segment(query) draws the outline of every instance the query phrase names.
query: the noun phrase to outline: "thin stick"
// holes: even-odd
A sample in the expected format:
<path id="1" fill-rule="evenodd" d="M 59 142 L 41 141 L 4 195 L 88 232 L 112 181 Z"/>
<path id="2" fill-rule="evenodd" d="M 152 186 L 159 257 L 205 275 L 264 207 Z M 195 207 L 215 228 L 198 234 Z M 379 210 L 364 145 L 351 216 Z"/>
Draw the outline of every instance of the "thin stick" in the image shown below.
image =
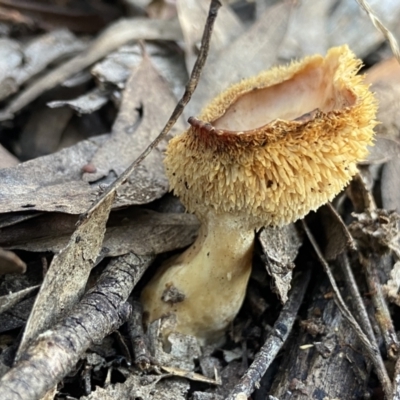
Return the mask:
<path id="1" fill-rule="evenodd" d="M 392 51 L 398 62 L 400 63 L 400 53 L 398 44 L 396 39 L 392 33 L 385 26 L 380 20 L 367 2 L 366 0 L 356 0 L 359 5 L 365 10 L 373 24 L 385 37 L 388 41 Z"/>
<path id="2" fill-rule="evenodd" d="M 369 340 L 351 313 L 344 301 L 328 264 L 323 255 L 315 239 L 304 220 L 302 220 L 303 227 L 305 232 L 317 255 L 319 260 L 323 267 L 328 277 L 334 293 L 335 302 L 342 313 L 356 333 L 359 339 L 363 345 L 364 349 L 369 356 L 375 368 L 376 373 L 380 381 L 387 400 L 392 399 L 392 385 L 384 364 L 381 355 L 377 346 Z"/>
<path id="3" fill-rule="evenodd" d="M 193 68 L 188 84 L 186 85 L 185 92 L 175 108 L 165 126 L 161 132 L 157 137 L 143 152 L 120 176 L 112 185 L 110 185 L 100 198 L 96 202 L 87 212 L 81 215 L 80 222 L 89 217 L 100 204 L 104 202 L 107 197 L 113 193 L 123 184 L 124 184 L 132 173 L 169 132 L 181 115 L 185 107 L 190 100 L 192 95 L 196 88 L 203 68 L 205 64 L 208 55 L 213 27 L 221 4 L 219 0 L 211 0 L 209 11 L 202 38 L 200 51 Z"/>
<path id="4" fill-rule="evenodd" d="M 143 331 L 143 322 L 142 320 L 143 312 L 141 303 L 135 300 L 131 300 L 132 309 L 132 313 L 130 318 L 128 321 L 128 332 L 131 342 L 133 350 L 133 354 L 134 362 L 141 370 L 148 370 L 153 362 L 152 357 L 146 343 L 145 335 Z"/>
<path id="5" fill-rule="evenodd" d="M 371 296 L 375 310 L 376 319 L 380 328 L 385 344 L 388 356 L 391 360 L 396 360 L 399 354 L 399 342 L 397 338 L 396 332 L 389 309 L 388 305 L 385 298 L 380 280 L 377 272 L 379 267 L 379 258 L 371 254 L 367 256 L 360 255 L 360 261 L 363 266 L 367 283 Z"/>
<path id="6" fill-rule="evenodd" d="M 310 276 L 310 271 L 308 269 L 294 285 L 288 300 L 284 306 L 272 330 L 265 343 L 257 354 L 252 364 L 225 400 L 232 400 L 247 399 L 251 394 L 267 370 L 286 341 L 291 331 L 305 292 L 309 282 Z"/>
<path id="7" fill-rule="evenodd" d="M 350 264 L 348 256 L 346 253 L 342 253 L 339 257 L 339 263 L 345 277 L 346 283 L 351 294 L 352 303 L 354 303 L 355 311 L 362 326 L 370 341 L 374 343 L 377 348 L 378 346 L 373 329 L 366 309 L 360 293 L 352 270 Z"/>

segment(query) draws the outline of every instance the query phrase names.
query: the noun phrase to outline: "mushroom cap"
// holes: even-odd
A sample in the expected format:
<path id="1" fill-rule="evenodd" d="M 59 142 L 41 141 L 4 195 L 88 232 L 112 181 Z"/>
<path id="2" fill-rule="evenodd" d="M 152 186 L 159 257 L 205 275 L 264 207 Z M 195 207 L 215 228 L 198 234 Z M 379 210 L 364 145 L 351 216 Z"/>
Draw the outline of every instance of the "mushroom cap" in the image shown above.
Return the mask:
<path id="1" fill-rule="evenodd" d="M 356 163 L 367 156 L 367 146 L 372 144 L 377 104 L 367 85 L 363 83 L 364 77 L 356 74 L 362 64 L 346 46 L 331 48 L 325 57 L 315 55 L 283 67 L 276 67 L 232 86 L 213 100 L 202 112 L 199 118 L 189 118 L 190 129 L 170 141 L 166 152 L 165 165 L 171 188 L 190 212 L 194 212 L 200 218 L 205 217 L 210 210 L 215 214 L 232 213 L 248 219 L 250 225 L 257 229 L 267 225 L 280 226 L 296 220 L 330 200 L 345 186 L 357 171 Z"/>

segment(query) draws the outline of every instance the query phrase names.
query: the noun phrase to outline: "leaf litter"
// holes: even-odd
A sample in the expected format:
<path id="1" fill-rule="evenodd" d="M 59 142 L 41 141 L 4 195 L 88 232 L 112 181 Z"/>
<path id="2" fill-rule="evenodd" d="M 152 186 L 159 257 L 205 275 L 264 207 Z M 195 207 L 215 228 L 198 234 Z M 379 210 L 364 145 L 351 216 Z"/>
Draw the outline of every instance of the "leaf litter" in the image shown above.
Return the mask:
<path id="1" fill-rule="evenodd" d="M 15 251 L 17 256 L 31 268 L 30 260 L 41 261 L 46 274 L 29 319 L 18 354 L 21 360 L 41 360 L 45 352 L 43 330 L 48 329 L 49 344 L 64 339 L 65 323 L 76 317 L 77 304 L 107 262 L 143 266 L 137 280 L 157 254 L 188 246 L 196 236 L 198 222 L 189 215 L 153 211 L 164 207 L 168 185 L 162 167 L 163 152 L 168 138 L 184 129 L 184 123 L 179 119 L 175 128 L 125 180 L 124 172 L 158 135 L 175 106 L 200 49 L 199 45 L 208 7 L 197 2 L 177 1 L 176 10 L 160 1 L 159 9 L 153 8 L 149 15 L 163 16 L 168 19 L 132 18 L 114 22 L 90 44 L 86 37 L 60 29 L 38 34 L 30 41 L 24 40 L 24 33 L 2 39 L 0 51 L 7 55 L 6 75 L 0 79 L 0 94 L 4 93 L 2 146 L 27 160 L 15 166 L 12 159 L 0 171 L 1 246 Z M 236 399 L 254 390 L 256 378 L 248 374 L 243 387 L 235 387 L 250 361 L 264 356 L 262 345 L 276 340 L 270 330 L 279 316 L 280 302 L 291 301 L 292 274 L 316 262 L 301 249 L 309 245 L 293 226 L 278 232 L 268 227 L 260 233 L 260 245 L 255 255 L 250 294 L 229 333 L 225 353 L 238 350 L 241 361 L 223 359 L 218 349 L 194 349 L 189 338 L 175 338 L 172 353 L 157 343 L 157 329 L 150 335 L 161 369 L 143 375 L 136 369 L 119 366 L 98 367 L 103 377 L 86 387 L 92 394 L 77 390 L 65 379 L 63 393 L 73 398 L 127 398 L 133 395 L 145 398 L 220 399 L 236 392 Z M 244 16 L 225 4 L 219 11 L 208 60 L 198 87 L 184 112 L 186 116 L 197 114 L 205 103 L 229 84 L 279 63 L 317 52 L 323 53 L 334 44 L 348 43 L 358 56 L 367 58 L 380 46 L 386 46 L 383 35 L 373 27 L 366 13 L 354 2 L 326 2 L 317 6 L 312 1 L 279 3 L 258 1 L 265 10 L 261 13 L 255 12 L 255 3 L 244 6 L 255 16 L 250 24 L 239 19 Z M 365 254 L 358 259 L 366 243 L 384 253 L 375 263 L 383 268 L 377 282 L 374 270 L 365 278 L 384 288 L 373 301 L 398 303 L 397 220 L 391 210 L 399 212 L 398 135 L 395 105 L 398 101 L 396 64 L 379 72 L 371 71 L 370 79 L 380 103 L 378 131 L 386 137 L 378 138 L 369 158 L 362 167 L 364 171 L 370 169 L 374 192 L 368 187 L 362 198 L 374 198 L 383 209 L 355 234 L 359 248 L 349 247 L 348 223 L 359 224 L 372 216 L 368 203 L 353 203 L 359 215 L 355 220 L 349 210 L 349 198 L 353 201 L 358 198 L 353 188 L 337 198 L 332 209 L 337 215 L 323 210 L 308 218 L 311 226 L 324 232 L 319 238 L 328 259 L 339 263 L 343 254 L 349 254 L 355 274 L 360 275 L 360 265 L 365 265 Z M 291 377 L 284 381 L 268 372 L 266 378 L 258 376 L 259 393 L 282 394 L 295 387 Z M 395 24 L 400 12 L 397 6 L 371 2 L 371 6 L 390 30 L 397 34 Z M 37 290 L 33 282 L 11 294 L 3 293 L 1 299 L 10 311 Z M 332 339 L 325 330 L 317 337 L 321 345 L 304 348 L 303 355 L 328 349 Z M 69 349 L 68 369 L 78 371 L 77 361 L 87 349 L 87 343 L 76 352 Z M 329 392 L 329 382 L 315 384 L 308 380 L 302 387 L 305 394 L 320 387 L 339 398 L 341 391 Z M 122 323 L 129 313 L 128 309 L 100 332 L 98 340 Z M 363 380 L 357 375 L 355 390 L 373 390 L 366 371 Z M 47 52 L 45 38 L 53 36 L 67 45 Z M 221 376 L 221 387 L 203 389 L 195 380 L 206 381 Z M 306 297 L 311 319 L 320 312 L 316 300 Z M 376 333 L 394 354 L 398 345 L 383 334 Z M 21 60 L 30 54 L 26 43 L 37 46 L 31 62 L 24 66 Z M 389 386 L 378 360 L 376 367 L 387 394 Z M 118 188 L 113 205 L 113 183 L 118 177 L 127 181 Z M 88 138 L 84 123 L 92 124 L 94 131 L 103 134 Z M 60 85 L 68 79 L 73 83 L 66 98 Z M 46 382 L 46 389 L 54 388 L 64 374 Z M 11 366 L 6 352 L 0 354 L 1 367 Z M 124 376 L 124 383 L 116 383 L 111 370 Z M 131 9 L 143 10 L 142 2 L 131 0 Z M 291 340 L 295 343 L 300 334 L 295 323 Z M 398 310 L 391 310 L 383 317 L 395 320 Z M 366 314 L 373 322 L 380 317 L 367 309 Z M 179 353 L 183 363 L 168 366 Z M 303 318 L 295 310 L 287 318 Z M 77 122 L 74 112 L 87 115 Z M 89 211 L 76 225 L 79 214 Z M 385 237 L 390 218 L 390 238 Z M 86 313 L 81 322 L 84 326 L 89 320 Z M 272 285 L 279 297 L 267 290 Z M 19 363 L 9 371 L 19 372 Z M 132 295 L 138 296 L 141 283 Z M 74 58 L 73 53 L 88 49 Z M 333 310 L 335 306 L 332 299 L 328 308 Z M 277 385 L 271 387 L 272 375 Z M 92 72 L 79 75 L 82 69 Z M 287 314 L 280 315 L 285 324 Z M 68 143 L 71 147 L 57 150 Z"/>

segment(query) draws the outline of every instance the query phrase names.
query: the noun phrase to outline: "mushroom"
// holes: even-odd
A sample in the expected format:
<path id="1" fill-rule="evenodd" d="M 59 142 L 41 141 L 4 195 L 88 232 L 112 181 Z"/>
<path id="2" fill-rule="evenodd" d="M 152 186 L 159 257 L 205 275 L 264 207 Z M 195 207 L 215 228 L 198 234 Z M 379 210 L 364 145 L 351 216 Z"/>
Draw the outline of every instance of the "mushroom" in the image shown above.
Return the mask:
<path id="1" fill-rule="evenodd" d="M 196 336 L 201 345 L 222 342 L 226 330 L 237 314 L 244 299 L 252 265 L 252 257 L 256 230 L 268 225 L 279 226 L 295 221 L 329 201 L 343 189 L 357 170 L 356 163 L 367 156 L 367 145 L 372 145 L 377 105 L 362 76 L 356 74 L 362 64 L 346 46 L 331 48 L 325 57 L 315 55 L 283 67 L 276 67 L 234 85 L 214 99 L 198 118 L 189 118 L 190 129 L 170 141 L 166 152 L 165 165 L 171 188 L 188 210 L 199 218 L 201 226 L 197 239 L 185 252 L 161 266 L 142 292 L 145 321 L 149 323 L 162 317 L 169 317 L 170 323 L 160 326 L 164 339 L 173 331 Z"/>

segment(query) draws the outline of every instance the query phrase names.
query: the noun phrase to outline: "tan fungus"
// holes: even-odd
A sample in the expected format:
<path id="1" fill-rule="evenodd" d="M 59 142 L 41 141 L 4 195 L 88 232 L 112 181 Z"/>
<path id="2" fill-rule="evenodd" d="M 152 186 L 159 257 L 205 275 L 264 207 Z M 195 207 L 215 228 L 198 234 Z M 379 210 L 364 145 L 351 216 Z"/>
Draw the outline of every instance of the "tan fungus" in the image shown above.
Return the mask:
<path id="1" fill-rule="evenodd" d="M 166 341 L 170 332 L 175 331 L 196 336 L 201 344 L 219 342 L 242 305 L 251 269 L 255 230 L 267 225 L 279 226 L 296 220 L 330 200 L 346 185 L 357 170 L 356 163 L 367 156 L 367 148 L 373 141 L 373 129 L 375 125 L 376 103 L 362 76 L 357 75 L 361 63 L 346 46 L 330 49 L 325 58 L 319 55 L 313 56 L 284 67 L 277 67 L 234 85 L 219 96 L 196 118 L 189 118 L 190 127 L 186 132 L 170 141 L 167 150 L 165 165 L 171 188 L 187 208 L 201 219 L 202 223 L 198 238 L 192 246 L 176 258 L 168 261 L 162 266 L 143 291 L 142 300 L 147 322 L 169 317 L 171 322 L 160 329 Z M 179 301 L 167 301 L 171 292 L 180 294 Z"/>
<path id="2" fill-rule="evenodd" d="M 282 225 L 298 219 L 330 200 L 345 186 L 356 172 L 356 163 L 367 156 L 367 145 L 372 144 L 377 105 L 362 76 L 356 74 L 362 64 L 345 45 L 330 50 L 325 58 L 319 55 L 309 57 L 285 67 L 277 67 L 236 84 L 220 95 L 203 111 L 198 119 L 193 118 L 189 120 L 191 127 L 183 134 L 171 140 L 168 147 L 165 165 L 171 187 L 190 212 L 201 215 L 212 209 L 217 213 L 242 213 L 250 216 L 255 229 L 267 225 Z"/>

